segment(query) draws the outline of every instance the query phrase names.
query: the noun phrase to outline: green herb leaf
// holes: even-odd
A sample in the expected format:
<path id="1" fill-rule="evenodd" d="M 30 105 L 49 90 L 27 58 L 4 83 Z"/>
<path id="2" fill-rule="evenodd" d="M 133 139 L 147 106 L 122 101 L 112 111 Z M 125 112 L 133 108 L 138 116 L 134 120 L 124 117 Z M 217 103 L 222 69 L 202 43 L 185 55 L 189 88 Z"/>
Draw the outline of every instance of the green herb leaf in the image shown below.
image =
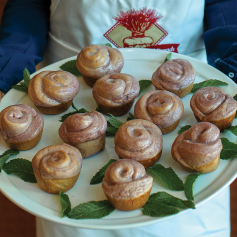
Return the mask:
<path id="1" fill-rule="evenodd" d="M 23 78 L 25 85 L 27 88 L 28 90 L 28 86 L 31 79 L 30 77 L 30 73 L 28 69 L 26 67 L 23 72 Z"/>
<path id="2" fill-rule="evenodd" d="M 0 174 L 2 170 L 2 168 L 5 163 L 12 155 L 16 155 L 19 154 L 19 151 L 14 150 L 10 149 L 6 151 L 1 155 L 0 156 Z"/>
<path id="3" fill-rule="evenodd" d="M 187 199 L 192 201 L 194 200 L 193 193 L 194 186 L 197 179 L 201 174 L 202 176 L 202 173 L 198 174 L 191 174 L 187 176 L 184 186 L 184 189 L 185 195 Z"/>
<path id="4" fill-rule="evenodd" d="M 129 111 L 129 117 L 128 115 L 127 121 L 132 120 L 136 119 L 135 118 L 135 116 L 131 113 Z"/>
<path id="5" fill-rule="evenodd" d="M 198 90 L 205 87 L 210 87 L 215 86 L 213 87 L 223 85 L 228 85 L 228 83 L 215 79 L 211 79 L 209 80 L 203 81 L 199 83 L 195 83 L 193 86 L 191 93 L 194 93 Z"/>
<path id="6" fill-rule="evenodd" d="M 172 53 L 169 53 L 166 57 L 164 61 L 165 62 L 171 60 Z"/>
<path id="7" fill-rule="evenodd" d="M 150 80 L 143 79 L 139 81 L 140 90 L 138 96 L 147 88 L 152 84 L 152 81 Z"/>
<path id="8" fill-rule="evenodd" d="M 236 126 L 232 126 L 226 129 L 227 130 L 228 130 L 233 133 L 233 134 L 237 136 L 237 124 Z"/>
<path id="9" fill-rule="evenodd" d="M 107 122 L 107 125 L 106 136 L 114 136 L 116 133 L 118 129 L 118 128 L 113 127 L 110 123 Z"/>
<path id="10" fill-rule="evenodd" d="M 76 60 L 71 60 L 67 62 L 60 66 L 60 69 L 71 73 L 76 76 L 80 76 L 81 74 L 78 70 L 76 64 Z"/>
<path id="11" fill-rule="evenodd" d="M 223 147 L 221 152 L 220 155 L 220 159 L 225 160 L 227 160 L 233 158 L 237 158 L 237 144 L 230 142 L 227 138 L 223 137 L 221 138 L 220 138 L 222 142 Z"/>
<path id="12" fill-rule="evenodd" d="M 20 159 L 14 159 L 9 162 L 4 164 L 3 169 L 7 174 L 14 174 L 16 175 L 26 182 L 35 183 L 37 182 L 34 174 L 32 166 L 32 162 L 28 160 L 19 158 Z"/>
<path id="13" fill-rule="evenodd" d="M 10 87 L 21 91 L 22 91 L 26 93 L 28 93 L 28 88 L 25 84 L 24 82 L 20 82 L 20 84 L 14 85 Z"/>
<path id="14" fill-rule="evenodd" d="M 60 191 L 59 192 L 60 201 L 62 209 L 62 214 L 61 218 L 62 217 L 68 216 L 68 214 L 71 210 L 71 203 L 69 199 L 68 195 L 65 194 Z"/>
<path id="15" fill-rule="evenodd" d="M 110 123 L 113 127 L 118 128 L 124 123 L 122 122 L 114 116 L 112 114 L 108 114 L 111 116 L 108 121 L 108 123 Z"/>
<path id="16" fill-rule="evenodd" d="M 187 209 L 188 208 L 195 208 L 195 206 L 193 202 L 189 200 L 183 200 L 175 197 L 165 192 L 156 192 L 158 193 L 151 194 L 146 204 L 143 206 L 142 210 L 142 214 L 154 217 L 162 217 L 170 215 L 177 214 L 179 211 L 178 207 L 179 208 Z"/>
<path id="17" fill-rule="evenodd" d="M 105 201 L 101 201 L 95 202 L 97 201 L 92 201 L 85 203 L 80 204 L 71 210 L 68 214 L 69 218 L 74 219 L 99 219 L 104 217 L 108 215 L 114 211 L 115 209 L 110 203 L 108 200 L 103 200 Z"/>
<path id="18" fill-rule="evenodd" d="M 105 46 L 111 47 L 113 46 L 109 43 L 106 43 Z"/>
<path id="19" fill-rule="evenodd" d="M 184 190 L 184 185 L 182 181 L 177 175 L 171 167 L 167 168 L 166 168 L 160 164 L 156 164 L 151 167 L 146 169 L 148 171 L 152 173 L 158 177 L 161 180 L 165 187 L 170 188 L 168 189 L 176 191 L 180 191 Z"/>
<path id="20" fill-rule="evenodd" d="M 90 182 L 91 186 L 93 184 L 97 184 L 101 183 L 104 177 L 105 172 L 109 165 L 116 161 L 115 159 L 111 159 L 108 163 L 99 170 L 93 177 Z"/>
<path id="21" fill-rule="evenodd" d="M 237 101 L 237 93 L 235 96 L 232 97 Z"/>
<path id="22" fill-rule="evenodd" d="M 178 132 L 178 134 L 180 134 L 185 131 L 192 127 L 191 125 L 184 125 L 186 126 L 182 126 Z"/>

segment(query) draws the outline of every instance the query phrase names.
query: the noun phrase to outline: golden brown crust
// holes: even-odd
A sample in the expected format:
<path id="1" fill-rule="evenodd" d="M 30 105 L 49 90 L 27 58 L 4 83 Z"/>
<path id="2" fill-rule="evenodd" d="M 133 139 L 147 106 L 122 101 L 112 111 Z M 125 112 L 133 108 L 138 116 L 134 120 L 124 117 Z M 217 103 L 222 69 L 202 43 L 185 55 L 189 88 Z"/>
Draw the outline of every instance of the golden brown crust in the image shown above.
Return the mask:
<path id="1" fill-rule="evenodd" d="M 157 70 L 153 73 L 152 78 L 152 82 L 156 89 L 159 90 L 166 90 L 170 91 L 175 94 L 181 98 L 185 96 L 191 92 L 196 75 L 195 69 L 189 61 L 181 59 L 172 59 L 174 60 L 169 60 L 160 65 Z"/>
<path id="2" fill-rule="evenodd" d="M 114 73 L 119 73 L 121 70 L 124 64 L 124 59 L 122 53 L 117 49 L 111 47 L 105 46 L 95 45 L 92 45 L 85 47 L 78 55 L 76 63 L 78 69 L 81 73 L 83 78 L 88 85 L 92 87 L 97 79 L 104 76 L 104 75 Z"/>

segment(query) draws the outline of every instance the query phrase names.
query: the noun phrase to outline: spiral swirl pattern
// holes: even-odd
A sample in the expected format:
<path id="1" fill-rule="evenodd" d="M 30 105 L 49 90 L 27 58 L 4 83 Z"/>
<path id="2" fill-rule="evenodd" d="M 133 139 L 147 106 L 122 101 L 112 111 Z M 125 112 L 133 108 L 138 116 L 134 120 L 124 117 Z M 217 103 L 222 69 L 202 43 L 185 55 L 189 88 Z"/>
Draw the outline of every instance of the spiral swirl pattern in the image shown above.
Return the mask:
<path id="1" fill-rule="evenodd" d="M 195 169 L 196 167 L 204 165 L 210 162 L 216 158 L 220 153 L 222 149 L 222 145 L 221 141 L 219 137 L 220 131 L 216 126 L 208 122 L 202 122 L 193 126 L 188 130 L 180 134 L 175 140 L 172 146 L 172 154 L 173 158 L 185 166 L 191 167 Z"/>
<path id="2" fill-rule="evenodd" d="M 36 106 L 40 106 L 49 107 L 58 105 L 62 103 L 65 103 L 72 100 L 76 96 L 79 91 L 80 86 L 77 77 L 72 74 L 68 72 L 59 70 L 60 71 L 45 71 L 41 72 L 35 76 L 31 79 L 28 88 L 28 94 L 31 100 Z"/>
<path id="3" fill-rule="evenodd" d="M 89 77 L 95 78 L 99 78 L 107 74 L 115 72 L 119 72 L 122 68 L 124 63 L 124 59 L 122 53 L 118 50 L 117 49 L 106 46 L 95 45 L 91 45 L 89 46 L 84 48 L 78 55 L 76 64 L 79 71 L 83 74 Z"/>
<path id="4" fill-rule="evenodd" d="M 130 75 L 122 73 L 118 73 L 116 74 L 112 74 L 106 75 L 103 77 L 97 80 L 93 87 L 92 93 L 94 98 L 97 102 L 97 103 L 101 104 L 105 106 L 117 106 L 122 105 L 131 101 L 134 101 L 138 94 L 139 94 L 140 86 L 139 88 L 139 83 L 136 79 L 136 78 Z"/>
<path id="5" fill-rule="evenodd" d="M 83 142 L 96 139 L 105 133 L 107 128 L 107 122 L 104 116 L 100 113 L 96 111 L 93 111 L 89 113 L 80 113 L 69 116 L 61 125 L 59 129 L 59 134 L 63 141 L 70 144 L 74 144 Z"/>
<path id="6" fill-rule="evenodd" d="M 177 121 L 179 121 L 183 113 L 184 107 L 183 109 L 183 104 L 180 98 L 174 94 L 168 91 L 162 90 L 158 91 L 152 91 L 145 94 L 140 97 L 136 103 L 134 109 L 134 114 L 136 118 L 141 119 L 147 120 L 157 125 L 160 129 L 171 126 L 173 124 Z"/>
<path id="7" fill-rule="evenodd" d="M 20 142 L 33 138 L 39 134 L 42 130 L 44 125 L 44 121 L 41 115 L 37 114 L 37 113 L 34 109 L 27 105 L 23 104 L 19 104 L 17 105 L 13 105 L 6 108 L 1 111 L 0 116 L 0 131 L 5 141 L 13 142 Z"/>
<path id="8" fill-rule="evenodd" d="M 116 153 L 122 158 L 134 159 L 139 162 L 153 157 L 160 153 L 163 147 L 163 141 L 162 134 L 159 128 L 154 124 L 148 121 L 140 119 L 131 120 L 126 122 L 122 125 L 121 125 L 116 134 L 114 140 Z"/>
<path id="9" fill-rule="evenodd" d="M 110 165 L 107 169 L 103 180 L 102 187 L 106 194 L 118 199 L 129 198 L 133 198 L 138 196 L 142 194 L 148 190 L 151 189 L 153 181 L 152 177 L 147 175 L 144 167 L 139 163 L 133 160 L 127 159 L 121 159 L 123 160 L 118 160 Z"/>

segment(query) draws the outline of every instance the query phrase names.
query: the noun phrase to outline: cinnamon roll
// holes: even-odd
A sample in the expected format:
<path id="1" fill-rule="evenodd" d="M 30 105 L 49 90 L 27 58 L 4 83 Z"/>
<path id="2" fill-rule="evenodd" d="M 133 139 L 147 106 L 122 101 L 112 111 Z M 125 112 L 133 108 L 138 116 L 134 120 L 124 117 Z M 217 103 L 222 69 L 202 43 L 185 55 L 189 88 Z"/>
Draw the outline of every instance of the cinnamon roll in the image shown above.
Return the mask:
<path id="1" fill-rule="evenodd" d="M 189 93 L 191 92 L 196 75 L 195 69 L 189 61 L 182 59 L 172 59 L 174 60 L 169 60 L 160 65 L 157 70 L 153 73 L 152 78 L 152 82 L 156 89 L 159 90 L 166 90 L 170 91 L 175 94 L 181 98 L 185 96 Z"/>
<path id="2" fill-rule="evenodd" d="M 227 128 L 231 126 L 236 113 L 237 107 L 237 101 L 231 96 L 227 94 L 219 88 L 213 87 L 205 87 L 207 88 L 202 88 L 195 92 L 192 97 L 190 101 L 190 106 L 198 122 L 203 121 L 207 121 L 212 123 L 218 127 L 222 131 Z"/>
<path id="3" fill-rule="evenodd" d="M 78 149 L 67 144 L 63 144 L 61 145 L 52 145 L 44 148 L 37 152 L 32 161 L 33 170 L 38 184 L 40 188 L 46 192 L 56 194 L 60 191 L 65 192 L 72 188 L 76 182 L 79 176 L 82 166 L 82 157 Z"/>
<path id="4" fill-rule="evenodd" d="M 59 135 L 64 142 L 73 146 L 79 149 L 81 153 L 83 158 L 91 156 L 97 153 L 105 148 L 105 141 L 107 125 L 107 122 L 104 116 L 100 113 L 96 111 L 93 111 L 89 113 L 80 113 L 69 116 L 61 125 L 59 129 Z"/>
<path id="5" fill-rule="evenodd" d="M 192 126 L 189 130 L 188 130 L 180 134 L 174 141 L 172 145 L 171 151 L 173 159 L 176 161 L 187 170 L 197 172 L 208 173 L 216 170 L 219 164 L 220 157 L 220 153 L 222 149 L 222 143 L 219 137 L 220 131 L 216 126 L 208 122 L 202 122 Z"/>
<path id="6" fill-rule="evenodd" d="M 168 91 L 164 90 L 156 90 L 158 91 L 153 91 L 146 93 L 140 97 L 136 103 L 134 108 L 134 112 L 135 118 L 147 120 L 157 125 L 161 129 L 162 134 L 166 134 L 172 132 L 178 125 L 183 114 L 184 109 L 183 104 L 180 98 L 176 95 Z"/>
<path id="7" fill-rule="evenodd" d="M 34 104 L 42 113 L 47 114 L 58 114 L 63 112 L 67 110 L 70 106 L 74 97 L 78 94 L 80 85 L 77 77 L 70 73 L 65 71 L 60 70 L 58 71 L 44 71 L 39 73 L 33 77 L 30 81 L 28 88 L 28 93 L 29 97 Z"/>
<path id="8" fill-rule="evenodd" d="M 86 83 L 92 88 L 97 79 L 104 76 L 104 75 L 114 73 L 119 73 L 121 70 L 124 64 L 124 59 L 122 53 L 117 49 L 111 47 L 105 46 L 96 45 L 92 45 L 85 47 L 78 55 L 76 63 L 78 69 L 82 75 L 83 78 Z"/>
<path id="9" fill-rule="evenodd" d="M 120 73 L 115 74 L 109 74 L 97 80 L 93 87 L 92 93 L 95 100 L 101 112 L 105 114 L 111 113 L 112 115 L 117 116 L 123 115 L 128 112 L 131 108 L 133 104 L 136 97 L 138 96 L 140 89 L 139 83 L 136 78 L 128 74 Z"/>
<path id="10" fill-rule="evenodd" d="M 124 123 L 120 126 L 116 134 L 114 139 L 115 147 L 115 151 L 120 158 L 131 159 L 135 160 L 142 164 L 146 168 L 154 165 L 159 159 L 161 155 L 163 146 L 163 139 L 162 134 L 159 128 L 153 123 L 145 120 L 139 119 L 134 119 L 136 120 L 131 120 Z"/>
<path id="11" fill-rule="evenodd" d="M 128 211 L 135 210 L 144 206 L 148 199 L 152 188 L 153 182 L 153 178 L 147 175 L 144 167 L 138 162 L 134 160 L 128 159 L 122 159 L 110 164 L 106 170 L 102 184 L 102 187 L 105 194 L 110 202 L 116 209 L 124 211 Z"/>
<path id="12" fill-rule="evenodd" d="M 44 120 L 42 116 L 38 114 L 34 109 L 27 105 L 23 104 L 19 104 L 17 105 L 13 105 L 6 108 L 1 111 L 0 116 L 0 132 L 4 140 L 11 149 L 18 150 L 27 150 L 31 149 L 36 146 L 39 142 L 41 138 L 43 130 L 44 124 Z"/>

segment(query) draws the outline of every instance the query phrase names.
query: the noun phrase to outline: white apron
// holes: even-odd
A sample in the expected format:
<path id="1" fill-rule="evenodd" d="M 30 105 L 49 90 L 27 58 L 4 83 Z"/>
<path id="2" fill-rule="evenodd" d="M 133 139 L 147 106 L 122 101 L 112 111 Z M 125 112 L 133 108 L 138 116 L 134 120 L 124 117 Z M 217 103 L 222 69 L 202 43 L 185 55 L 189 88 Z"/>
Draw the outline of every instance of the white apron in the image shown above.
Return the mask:
<path id="1" fill-rule="evenodd" d="M 113 47 L 151 47 L 178 53 L 185 54 L 206 62 L 206 56 L 204 43 L 202 37 L 203 30 L 204 0 L 111 0 L 52 0 L 49 38 L 48 45 L 46 49 L 44 61 L 40 65 L 41 67 L 69 57 L 77 55 L 80 50 L 86 46 L 93 44 L 105 45 L 107 43 L 111 43 Z M 91 237 L 123 237 L 127 236 L 146 237 L 165 236 L 186 237 L 200 236 L 217 237 L 230 236 L 230 219 L 229 186 L 216 196 L 199 207 L 178 217 L 174 217 L 167 221 L 147 226 L 137 228 L 117 230 L 90 230 L 68 227 L 37 218 L 37 237 L 72 237 L 76 236 Z M 132 9 L 136 10 L 136 14 L 140 14 L 145 7 L 153 11 L 156 19 L 148 28 L 143 27 L 147 22 L 143 18 L 139 21 L 135 29 L 121 24 L 121 11 L 123 11 L 123 16 L 131 14 Z"/>

